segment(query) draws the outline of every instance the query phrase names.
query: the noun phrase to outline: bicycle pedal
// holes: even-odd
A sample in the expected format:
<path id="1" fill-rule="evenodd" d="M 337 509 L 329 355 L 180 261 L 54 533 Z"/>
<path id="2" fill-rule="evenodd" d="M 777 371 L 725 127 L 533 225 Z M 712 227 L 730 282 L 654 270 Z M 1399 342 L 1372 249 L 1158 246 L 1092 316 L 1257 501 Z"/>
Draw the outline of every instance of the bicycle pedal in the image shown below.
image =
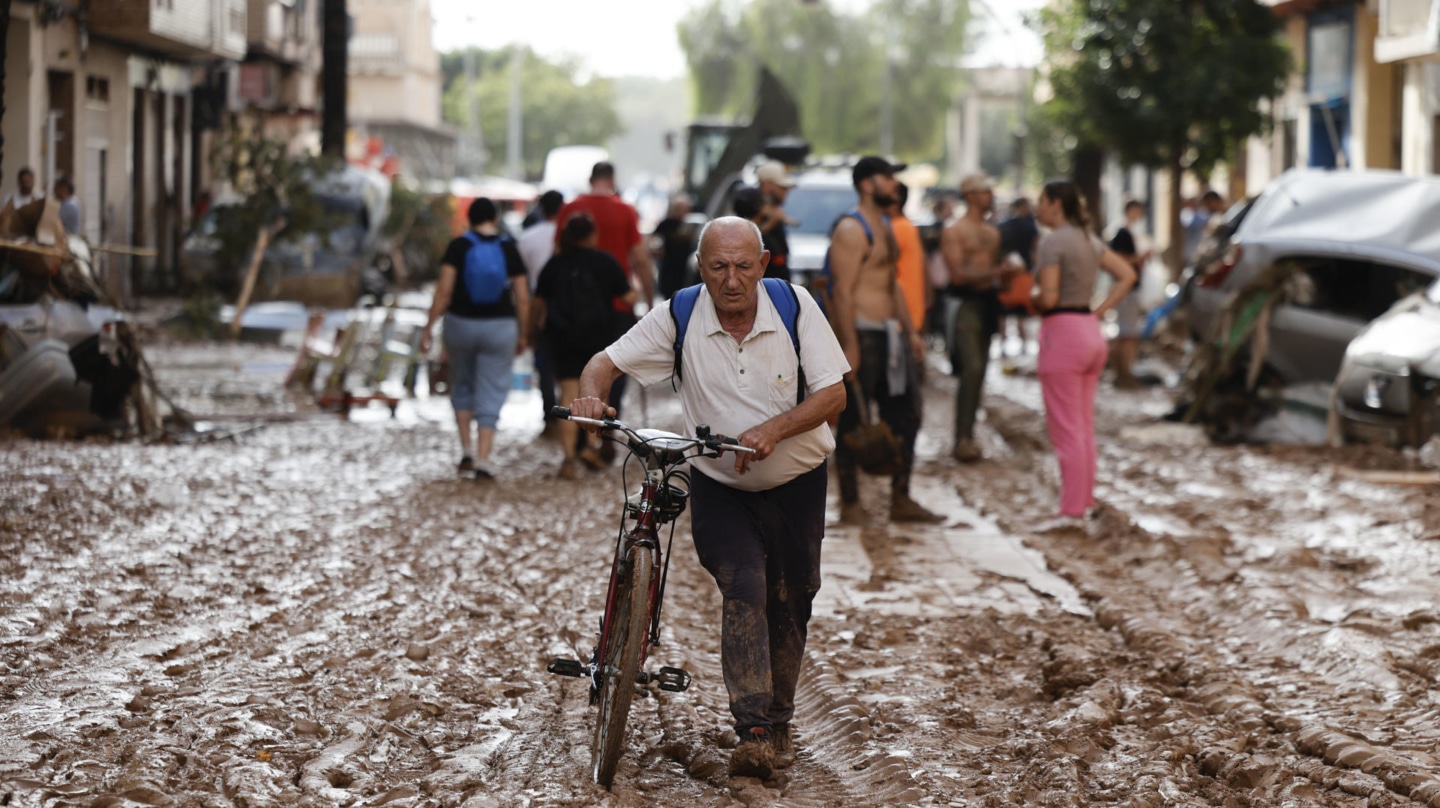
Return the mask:
<path id="1" fill-rule="evenodd" d="M 660 668 L 658 672 L 652 675 L 652 681 L 656 682 L 660 689 L 670 692 L 685 692 L 692 682 L 692 674 L 682 669 L 667 666 Z"/>
<path id="2" fill-rule="evenodd" d="M 547 672 L 559 675 L 579 678 L 588 675 L 585 666 L 577 660 L 556 657 L 551 659 L 547 666 Z"/>

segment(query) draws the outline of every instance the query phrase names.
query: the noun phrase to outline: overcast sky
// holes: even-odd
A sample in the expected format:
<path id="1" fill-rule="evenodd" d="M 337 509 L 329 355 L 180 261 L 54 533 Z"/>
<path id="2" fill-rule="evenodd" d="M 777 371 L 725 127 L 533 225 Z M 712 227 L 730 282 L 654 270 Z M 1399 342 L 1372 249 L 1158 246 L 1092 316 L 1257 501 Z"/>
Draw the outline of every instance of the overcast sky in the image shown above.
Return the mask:
<path id="1" fill-rule="evenodd" d="M 684 76 L 686 67 L 676 36 L 676 26 L 685 13 L 705 0 L 625 0 L 621 3 L 599 3 L 594 0 L 546 0 L 542 2 L 476 2 L 472 0 L 432 0 L 435 20 L 435 44 L 442 52 L 472 44 L 494 49 L 516 42 L 527 44 L 545 56 L 571 55 L 580 57 L 586 67 L 601 76 L 633 75 L 666 78 Z M 988 34 L 971 64 L 1018 66 L 1035 64 L 1041 54 L 1038 39 L 1019 22 L 1022 11 L 1041 6 L 1045 0 L 971 0 L 972 9 Z M 865 0 L 825 0 L 843 7 L 866 6 Z M 1011 33 L 1007 37 L 987 9 L 1000 18 Z"/>

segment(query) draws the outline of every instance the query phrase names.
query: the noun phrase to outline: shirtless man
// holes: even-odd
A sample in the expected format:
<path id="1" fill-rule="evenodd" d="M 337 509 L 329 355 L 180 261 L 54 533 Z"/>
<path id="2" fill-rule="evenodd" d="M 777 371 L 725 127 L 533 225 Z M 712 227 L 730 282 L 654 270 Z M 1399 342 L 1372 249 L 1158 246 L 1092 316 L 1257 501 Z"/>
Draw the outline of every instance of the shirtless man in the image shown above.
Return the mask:
<path id="1" fill-rule="evenodd" d="M 954 457 L 961 462 L 976 462 L 984 457 L 974 442 L 974 428 L 993 335 L 997 329 L 1000 309 L 997 292 L 1015 273 L 1017 269 L 999 262 L 1000 232 L 989 220 L 994 204 L 991 180 L 983 174 L 972 174 L 962 180 L 959 189 L 967 205 L 965 214 L 941 232 L 941 250 L 950 274 L 949 295 L 960 303 L 954 320 L 951 359 L 959 382 L 956 396 Z"/>
<path id="2" fill-rule="evenodd" d="M 829 310 L 831 321 L 852 370 L 846 377 L 852 392 L 839 421 L 835 456 L 841 496 L 841 520 L 856 524 L 865 518 L 859 499 L 856 458 L 845 437 L 861 423 L 861 407 L 869 400 L 878 404 L 880 416 L 900 441 L 901 466 L 892 474 L 890 520 L 900 522 L 937 522 L 943 519 L 909 497 L 909 484 L 920 417 L 920 393 L 916 363 L 923 361 L 924 344 L 911 321 L 897 277 L 898 246 L 883 211 L 896 201 L 898 183 L 893 173 L 904 168 L 874 156 L 862 158 L 853 168 L 852 179 L 860 199 L 856 209 L 840 219 L 833 232 L 830 253 L 831 278 Z"/>

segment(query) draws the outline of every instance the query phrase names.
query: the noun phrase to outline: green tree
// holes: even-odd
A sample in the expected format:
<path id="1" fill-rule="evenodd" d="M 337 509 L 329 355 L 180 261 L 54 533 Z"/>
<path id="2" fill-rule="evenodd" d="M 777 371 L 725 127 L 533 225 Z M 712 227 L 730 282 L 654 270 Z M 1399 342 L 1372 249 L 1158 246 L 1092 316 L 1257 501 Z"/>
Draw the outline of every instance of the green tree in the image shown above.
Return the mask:
<path id="1" fill-rule="evenodd" d="M 592 76 L 582 82 L 580 64 L 572 60 L 548 61 L 527 49 L 521 72 L 523 131 L 522 155 L 526 174 L 539 177 L 548 151 L 557 146 L 580 144 L 604 144 L 623 130 L 616 109 L 615 91 L 609 79 Z M 473 91 L 478 95 L 481 131 L 486 148 L 492 156 L 505 154 L 507 146 L 507 120 L 509 108 L 511 62 L 508 50 L 489 51 L 474 49 L 477 75 Z M 442 55 L 442 72 L 446 86 L 442 107 L 445 120 L 458 125 L 463 123 L 467 108 L 466 81 L 463 72 L 463 51 Z"/>
<path id="2" fill-rule="evenodd" d="M 1291 65 L 1289 52 L 1279 37 L 1280 24 L 1272 10 L 1256 0 L 1068 0 L 1042 10 L 1040 24 L 1045 40 L 1053 97 L 1046 107 L 1071 134 L 1080 150 L 1092 145 L 1109 149 L 1124 163 L 1169 170 L 1176 181 L 1171 183 L 1171 233 L 1179 232 L 1179 178 L 1188 170 L 1204 177 L 1250 136 L 1264 132 L 1271 121 L 1261 107 L 1262 100 L 1280 94 Z M 1173 238 L 1167 255 L 1173 268 L 1178 269 L 1181 239 Z"/>
<path id="3" fill-rule="evenodd" d="M 848 13 L 827 4 L 804 4 L 789 0 L 755 0 L 743 6 L 733 0 L 713 0 L 693 10 L 679 25 L 679 37 L 689 65 L 697 111 L 701 115 L 748 114 L 753 103 L 759 64 L 767 65 L 798 101 L 804 135 L 816 152 L 875 152 L 880 141 L 883 90 L 890 86 L 894 150 L 902 159 L 933 160 L 943 156 L 944 116 L 961 81 L 959 61 L 966 49 L 967 0 L 875 0 L 864 12 Z"/>

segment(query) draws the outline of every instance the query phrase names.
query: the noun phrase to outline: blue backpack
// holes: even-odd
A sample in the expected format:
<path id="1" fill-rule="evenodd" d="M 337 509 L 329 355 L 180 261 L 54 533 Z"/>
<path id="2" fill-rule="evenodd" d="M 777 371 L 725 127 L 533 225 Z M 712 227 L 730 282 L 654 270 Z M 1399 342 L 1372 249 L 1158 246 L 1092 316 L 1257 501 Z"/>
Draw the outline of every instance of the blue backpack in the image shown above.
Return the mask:
<path id="1" fill-rule="evenodd" d="M 830 297 L 830 284 L 833 280 L 833 273 L 829 249 L 827 248 L 820 274 L 824 281 L 824 291 L 817 300 L 822 312 L 827 312 L 827 303 Z M 863 228 L 869 247 L 874 247 L 874 235 L 869 223 L 857 209 L 852 209 L 836 219 L 831 228 L 831 237 L 842 220 L 847 217 L 854 217 Z M 869 257 L 867 248 L 867 254 L 862 258 L 862 262 Z M 884 219 L 888 222 L 888 216 Z"/>
<path id="2" fill-rule="evenodd" d="M 786 327 L 796 354 L 798 371 L 798 383 L 797 404 L 804 400 L 806 389 L 803 365 L 800 361 L 800 344 L 798 334 L 799 300 L 791 284 L 779 278 L 763 278 L 761 282 Z M 682 380 L 682 349 L 689 322 L 703 284 L 698 284 L 677 291 L 670 301 L 670 314 L 676 326 L 676 338 L 674 344 L 674 366 L 672 388 L 676 387 L 675 383 Z"/>
<path id="3" fill-rule="evenodd" d="M 468 231 L 465 235 L 472 245 L 466 256 L 464 271 L 464 282 L 472 303 L 479 304 L 492 304 L 500 302 L 508 285 L 508 268 L 504 246 L 510 239 L 504 236 L 491 240 L 482 239 L 475 231 Z"/>

